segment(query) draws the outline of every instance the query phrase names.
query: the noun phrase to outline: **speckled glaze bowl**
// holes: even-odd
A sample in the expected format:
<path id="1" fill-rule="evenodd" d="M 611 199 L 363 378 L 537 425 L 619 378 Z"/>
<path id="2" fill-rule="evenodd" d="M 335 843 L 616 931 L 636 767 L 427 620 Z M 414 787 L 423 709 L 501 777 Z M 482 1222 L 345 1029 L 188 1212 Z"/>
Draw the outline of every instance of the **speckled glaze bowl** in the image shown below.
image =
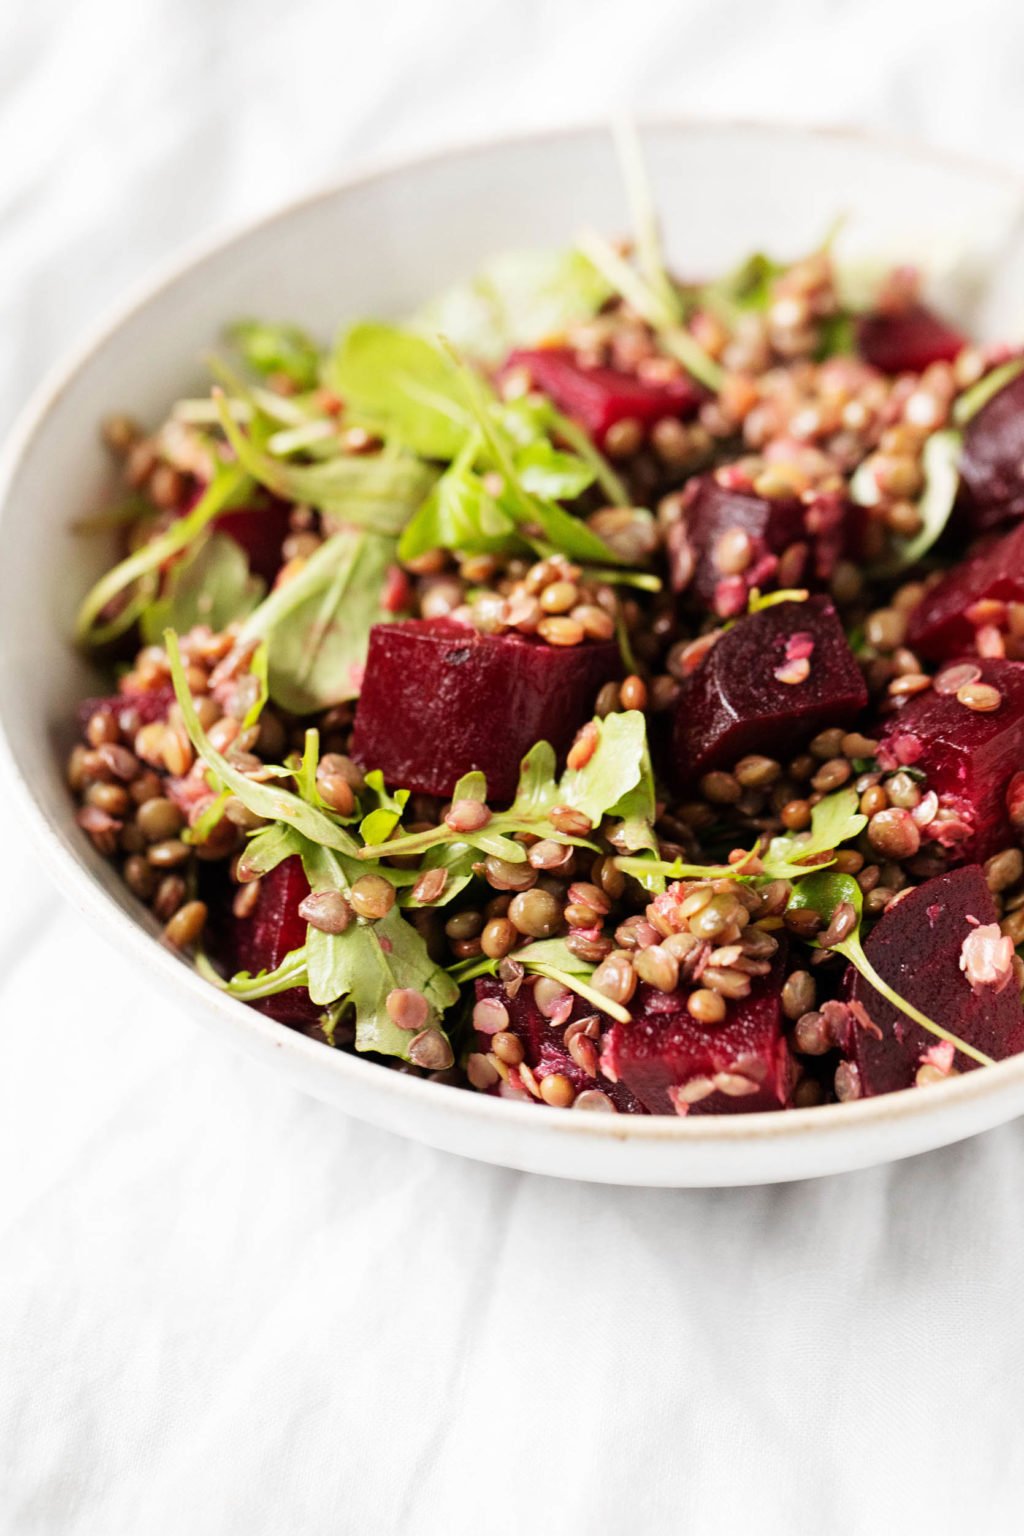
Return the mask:
<path id="1" fill-rule="evenodd" d="M 71 534 L 71 521 L 103 499 L 112 475 L 95 430 L 100 413 L 127 405 L 143 419 L 159 420 L 169 401 L 202 381 L 201 356 L 227 320 L 247 312 L 294 319 L 325 335 L 350 316 L 401 314 L 499 250 L 563 244 L 585 223 L 614 232 L 628 227 L 625 199 L 608 132 L 595 127 L 464 148 L 350 179 L 175 263 L 57 368 L 31 401 L 6 447 L 0 466 L 0 711 L 3 756 L 22 813 L 61 889 L 154 984 L 176 996 L 187 1013 L 313 1095 L 385 1128 L 473 1158 L 557 1176 L 635 1185 L 710 1186 L 790 1180 L 862 1167 L 943 1145 L 1004 1122 L 1024 1110 L 1024 1056 L 921 1090 L 821 1109 L 686 1119 L 626 1117 L 547 1110 L 417 1080 L 317 1044 L 218 993 L 157 942 L 150 920 L 76 827 L 61 771 L 78 701 L 98 682 L 68 640 L 77 601 L 109 560 L 110 550 Z M 643 131 L 672 259 L 694 274 L 717 271 L 756 246 L 794 255 L 813 246 L 841 213 L 847 250 L 926 263 L 936 299 L 982 334 L 1014 335 L 1024 328 L 1024 186 L 1005 172 L 858 135 L 759 125 L 676 122 L 652 124 Z"/>

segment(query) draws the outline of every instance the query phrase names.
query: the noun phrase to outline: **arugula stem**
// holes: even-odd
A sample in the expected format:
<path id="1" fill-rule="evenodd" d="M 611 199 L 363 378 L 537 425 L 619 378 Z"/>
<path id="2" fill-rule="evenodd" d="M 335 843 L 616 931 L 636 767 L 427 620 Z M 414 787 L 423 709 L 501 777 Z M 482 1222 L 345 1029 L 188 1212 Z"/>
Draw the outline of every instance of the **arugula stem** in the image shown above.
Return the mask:
<path id="1" fill-rule="evenodd" d="M 685 367 L 690 374 L 714 392 L 719 391 L 725 371 L 707 354 L 690 332 L 681 325 L 663 297 L 654 292 L 636 270 L 614 250 L 612 246 L 594 231 L 586 230 L 577 238 L 578 248 L 617 291 L 658 334 L 664 349 Z"/>
<path id="2" fill-rule="evenodd" d="M 626 1008 L 610 999 L 583 981 L 577 976 L 545 964 L 531 964 L 529 968 L 531 972 L 555 980 L 619 1022 L 627 1024 L 631 1021 L 631 1016 Z M 515 959 L 514 950 L 509 957 Z"/>
<path id="3" fill-rule="evenodd" d="M 597 482 L 614 506 L 630 506 L 631 500 L 628 489 L 605 456 L 600 452 L 580 426 L 570 418 L 553 409 L 553 421 L 558 434 L 569 446 L 594 472 Z"/>
<path id="4" fill-rule="evenodd" d="M 105 631 L 96 628 L 96 621 L 109 602 L 133 583 L 155 575 L 163 564 L 184 550 L 233 499 L 252 483 L 246 470 L 239 465 L 221 469 L 191 511 L 172 525 L 164 534 L 148 543 L 108 571 L 91 590 L 80 607 L 75 626 L 75 639 L 78 644 L 96 644 Z"/>
<path id="5" fill-rule="evenodd" d="M 216 970 L 204 952 L 200 950 L 195 956 L 195 967 L 198 973 L 220 990 L 244 1001 L 267 997 L 306 984 L 306 950 L 304 946 L 290 952 L 275 970 L 261 973 L 254 977 L 242 974 L 231 980 L 225 980 Z"/>

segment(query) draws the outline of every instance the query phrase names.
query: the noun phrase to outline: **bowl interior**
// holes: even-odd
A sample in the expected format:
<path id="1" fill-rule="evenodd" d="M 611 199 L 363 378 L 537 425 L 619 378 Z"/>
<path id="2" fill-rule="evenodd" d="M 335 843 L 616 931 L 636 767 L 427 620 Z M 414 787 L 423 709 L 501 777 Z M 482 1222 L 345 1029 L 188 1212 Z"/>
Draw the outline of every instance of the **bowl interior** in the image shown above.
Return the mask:
<path id="1" fill-rule="evenodd" d="M 371 176 L 312 198 L 221 244 L 152 286 L 43 386 L 8 446 L 0 482 L 0 713 L 13 766 L 45 846 L 67 889 L 139 956 L 138 910 L 120 882 L 77 833 L 63 782 L 61 757 L 72 735 L 76 703 L 99 682 L 68 642 L 76 602 L 111 557 L 109 543 L 71 527 L 112 493 L 112 474 L 95 429 L 104 412 L 123 408 L 147 422 L 158 422 L 171 400 L 204 380 L 201 360 L 228 321 L 248 314 L 299 321 L 324 338 L 357 315 L 401 315 L 501 250 L 564 245 L 586 224 L 614 233 L 628 230 L 626 199 L 608 133 L 596 128 L 461 150 Z M 922 261 L 945 305 L 987 330 L 1012 334 L 1020 293 L 1022 190 L 1009 175 L 850 135 L 737 125 L 660 125 L 644 134 L 671 259 L 687 275 L 715 272 L 757 247 L 792 256 L 817 245 L 838 215 L 844 216 L 843 243 L 851 251 Z M 408 1081 L 294 1038 L 285 1042 L 306 1085 L 375 1118 L 470 1153 L 554 1172 L 581 1173 L 569 1148 L 581 1139 L 604 1149 L 588 1176 L 668 1183 L 743 1181 L 823 1171 L 830 1158 L 812 1150 L 824 1137 L 799 1136 L 806 1115 L 733 1117 L 730 1126 L 666 1121 L 655 1140 L 650 1126 L 579 1127 L 603 1116 L 503 1115 L 523 1107 L 472 1100 L 472 1096 Z M 149 944 L 147 957 L 204 1012 L 228 1021 L 235 1037 L 263 1049 L 284 1049 L 279 1028 L 209 990 Z M 773 1171 L 757 1159 L 758 1121 L 790 1121 L 767 1132 L 771 1146 L 788 1148 Z M 968 1132 L 942 1130 L 943 1115 L 915 1111 L 910 1121 L 934 1126 L 905 1151 Z M 694 1147 L 725 1146 L 719 1180 L 710 1161 L 701 1176 Z M 415 1124 L 380 1107 L 413 1091 Z M 894 1154 L 875 1140 L 874 1151 L 842 1152 L 837 1166 Z M 650 1166 L 626 1153 L 630 1145 L 648 1148 Z M 473 1138 L 443 1129 L 448 1122 L 474 1128 Z M 838 1111 L 810 1112 L 822 1130 Z M 994 1068 L 994 1079 L 1009 1082 L 1015 1067 Z M 989 1123 L 1011 1111 L 987 1109 Z M 983 1101 L 977 1086 L 963 1101 Z"/>

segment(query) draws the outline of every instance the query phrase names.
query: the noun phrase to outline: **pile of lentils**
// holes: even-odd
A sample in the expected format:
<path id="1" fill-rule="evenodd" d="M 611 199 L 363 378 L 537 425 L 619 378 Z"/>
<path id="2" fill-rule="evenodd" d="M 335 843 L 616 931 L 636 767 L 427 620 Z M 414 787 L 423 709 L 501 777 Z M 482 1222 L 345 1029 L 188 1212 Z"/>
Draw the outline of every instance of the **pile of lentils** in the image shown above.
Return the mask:
<path id="1" fill-rule="evenodd" d="M 710 473 L 724 486 L 770 499 L 844 493 L 855 469 L 873 479 L 864 560 L 920 530 L 921 452 L 928 435 L 949 422 L 953 400 L 1003 357 L 997 350 L 966 346 L 953 363 L 934 363 L 919 375 L 887 376 L 854 356 L 818 357 L 826 327 L 839 309 L 828 255 L 820 252 L 792 266 L 774 282 L 770 304 L 729 326 L 710 312 L 695 314 L 690 328 L 724 371 L 723 384 L 690 421 L 616 421 L 602 446 L 630 493 L 628 505 L 605 506 L 592 490 L 581 500 L 580 515 L 625 563 L 665 576 L 666 552 L 692 476 Z M 523 835 L 525 863 L 481 858 L 471 893 L 441 910 L 426 906 L 408 914 L 441 964 L 491 958 L 511 990 L 523 981 L 515 950 L 531 940 L 563 936 L 571 952 L 595 968 L 590 985 L 626 1005 L 640 982 L 667 993 L 683 987 L 692 1017 L 711 1026 L 769 970 L 783 931 L 803 940 L 821 935 L 815 913 L 785 911 L 791 887 L 781 879 L 757 890 L 726 879 L 686 880 L 654 899 L 618 868 L 614 827 L 595 828 L 566 807 L 563 830 L 597 840 L 600 853 Z M 204 843 L 185 842 L 181 835 L 212 798 L 170 690 L 170 669 L 163 647 L 148 645 L 136 654 L 119 681 L 125 704 L 102 702 L 87 716 L 66 767 L 81 826 L 160 922 L 167 944 L 186 951 L 200 941 L 208 921 L 202 865 L 224 866 L 236 917 L 253 912 L 260 890 L 241 858 L 247 832 L 260 822 L 235 798 Z M 724 616 L 680 604 L 665 581 L 658 593 L 611 585 L 562 555 L 537 560 L 434 550 L 402 566 L 390 604 L 402 616 L 457 619 L 491 635 L 513 630 L 558 648 L 621 637 L 630 673 L 600 689 L 595 714 L 639 709 L 656 737 L 687 677 L 719 635 Z M 876 739 L 838 726 L 822 730 L 795 756 L 749 755 L 706 776 L 681 800 L 659 783 L 657 832 L 662 858 L 707 863 L 780 833 L 807 830 L 819 799 L 842 786 L 855 789 L 867 828 L 834 862 L 858 881 L 871 920 L 909 888 L 946 869 L 942 846 L 922 843 L 914 813 L 928 789 L 907 770 L 883 771 L 875 761 Z M 232 628 L 217 634 L 200 625 L 180 640 L 189 688 L 209 740 L 254 778 L 302 746 L 310 723 L 320 730 L 319 791 L 331 807 L 350 815 L 364 779 L 349 753 L 353 705 L 298 719 L 268 704 L 255 727 L 244 726 L 256 688 Z M 934 682 L 906 641 L 907 617 L 934 575 L 875 590 L 857 562 L 836 561 L 829 593 L 852 634 L 878 721 Z M 790 1029 L 798 1107 L 857 1096 L 856 1070 L 836 1061 L 835 988 L 843 964 L 828 949 L 796 949 L 781 1001 Z M 165 529 L 210 475 L 204 437 L 174 415 L 151 435 L 125 416 L 108 420 L 103 433 L 128 489 L 152 509 L 147 538 Z M 678 377 L 682 369 L 628 304 L 615 302 L 563 338 L 582 365 L 616 368 L 653 383 Z M 1024 853 L 1010 845 L 984 866 L 1005 934 L 1024 944 Z M 316 508 L 296 504 L 290 509 L 276 586 L 296 576 L 326 535 Z M 466 1067 L 401 1063 L 398 1068 L 490 1089 L 496 1079 L 485 1057 L 470 1054 Z M 379 918 L 395 899 L 392 886 L 368 874 L 352 894 L 355 910 Z M 440 824 L 453 807 L 418 794 L 402 818 L 408 832 Z M 598 1031 L 569 1026 L 565 1042 L 574 1060 L 592 1071 Z M 535 1085 L 537 1098 L 566 1107 L 576 1096 L 567 1077 L 552 1073 Z M 1024 660 L 1024 607 L 993 652 Z M 346 453 L 374 453 L 381 444 L 365 429 L 338 428 Z M 497 1029 L 492 1052 L 509 1066 L 523 1063 L 517 1035 Z M 958 684 L 968 708 L 993 707 L 975 670 Z M 592 726 L 583 727 L 569 756 L 570 767 L 585 764 L 597 740 Z M 913 303 L 913 279 L 898 271 L 883 303 Z M 727 562 L 739 574 L 748 561 L 747 537 L 737 529 Z M 512 368 L 498 382 L 509 399 L 528 387 Z M 441 871 L 424 874 L 421 900 L 441 893 Z M 558 984 L 540 982 L 538 1002 L 554 1005 Z M 140 697 L 163 702 L 156 719 L 139 709 Z M 293 387 L 283 375 L 267 383 L 286 396 Z M 351 1031 L 340 1031 L 332 1043 L 351 1049 Z M 925 1063 L 917 1077 L 928 1082 L 940 1069 Z M 338 402 L 325 393 L 324 413 L 337 412 Z"/>

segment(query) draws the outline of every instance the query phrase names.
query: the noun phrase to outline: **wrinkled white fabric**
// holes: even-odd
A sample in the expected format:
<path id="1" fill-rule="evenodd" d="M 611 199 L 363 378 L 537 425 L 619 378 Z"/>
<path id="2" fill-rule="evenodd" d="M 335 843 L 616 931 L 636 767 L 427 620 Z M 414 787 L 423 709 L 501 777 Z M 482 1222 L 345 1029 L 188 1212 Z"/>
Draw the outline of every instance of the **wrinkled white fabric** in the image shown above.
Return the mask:
<path id="1" fill-rule="evenodd" d="M 63 904 L 7 815 L 0 880 L 0 1533 L 4 1536 L 348 1536 L 602 1536 L 606 1533 L 1000 1533 L 1020 1530 L 1024 1348 L 1024 1126 L 899 1166 L 802 1186 L 716 1193 L 610 1191 L 495 1170 L 424 1149 L 346 1119 L 231 1055 L 158 997 Z M 527 0 L 353 5 L 350 0 L 7 1 L 0 12 L 0 424 L 6 425 L 45 365 L 131 282 L 190 238 L 255 213 L 372 155 L 631 107 L 865 122 L 1024 164 L 1023 13 L 1008 2 L 755 4 L 752 0 Z"/>

